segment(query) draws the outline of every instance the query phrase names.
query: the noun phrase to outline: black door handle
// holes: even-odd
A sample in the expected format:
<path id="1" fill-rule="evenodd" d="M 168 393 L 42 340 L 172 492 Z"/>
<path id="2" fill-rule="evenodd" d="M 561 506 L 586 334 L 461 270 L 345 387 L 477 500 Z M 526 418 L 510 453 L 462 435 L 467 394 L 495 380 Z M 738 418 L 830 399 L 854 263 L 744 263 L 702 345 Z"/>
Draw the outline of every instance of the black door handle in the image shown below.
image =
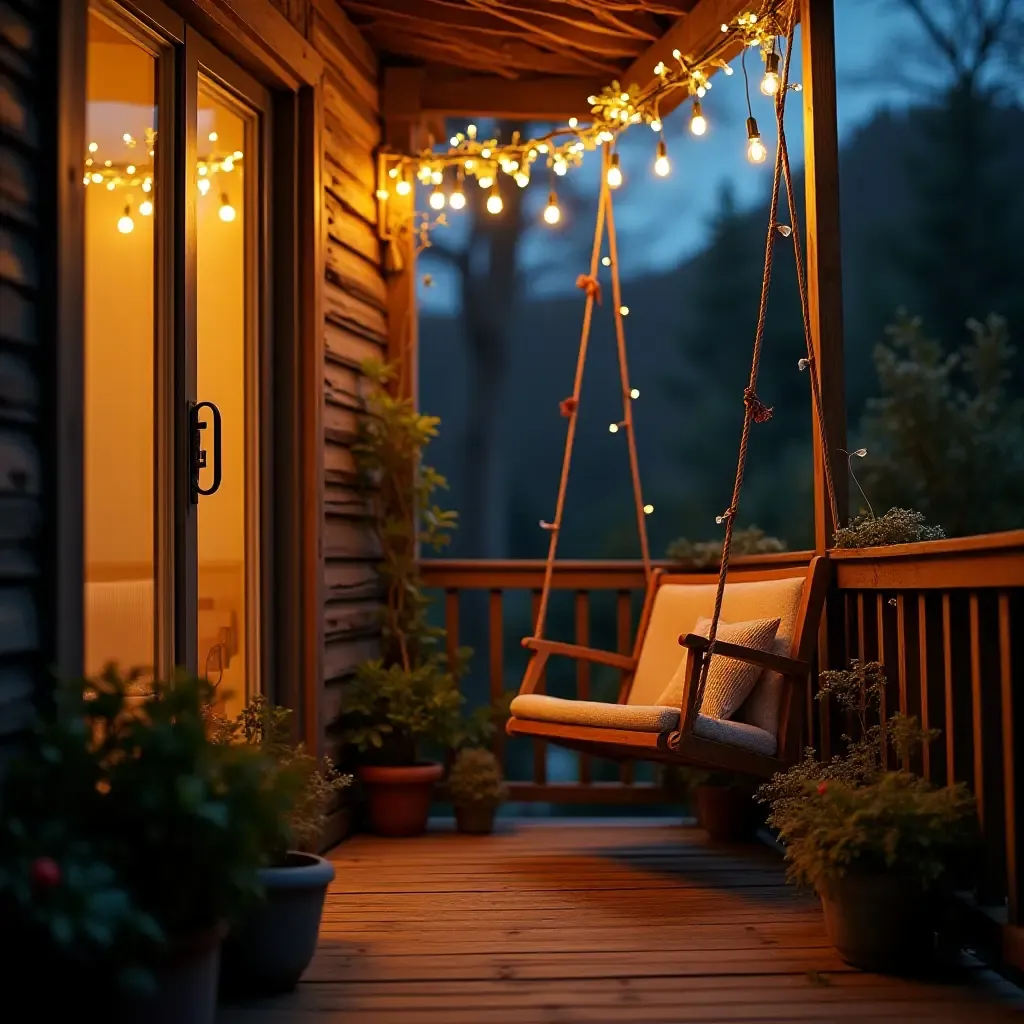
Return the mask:
<path id="1" fill-rule="evenodd" d="M 192 406 L 190 413 L 191 461 L 191 499 L 193 504 L 198 503 L 199 495 L 210 496 L 219 489 L 222 481 L 222 418 L 219 410 L 213 402 L 204 401 Z M 209 409 L 212 427 L 211 437 L 212 449 L 212 458 L 208 463 L 206 450 L 203 446 L 203 432 L 210 424 L 199 418 L 203 409 Z M 213 479 L 209 487 L 202 487 L 200 481 L 200 471 L 210 465 L 213 469 Z"/>

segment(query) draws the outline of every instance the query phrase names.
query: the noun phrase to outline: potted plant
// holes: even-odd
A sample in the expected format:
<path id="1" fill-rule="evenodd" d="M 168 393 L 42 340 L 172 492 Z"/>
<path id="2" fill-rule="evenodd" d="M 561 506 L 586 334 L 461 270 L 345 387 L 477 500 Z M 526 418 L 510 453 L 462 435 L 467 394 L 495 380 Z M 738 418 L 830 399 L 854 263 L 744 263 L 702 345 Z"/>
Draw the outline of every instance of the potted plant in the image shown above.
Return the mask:
<path id="1" fill-rule="evenodd" d="M 257 896 L 264 838 L 288 803 L 266 756 L 254 748 L 217 744 L 207 735 L 203 709 L 214 697 L 210 684 L 182 674 L 138 697 L 133 673 L 124 679 L 112 666 L 98 680 L 58 685 L 53 713 L 40 723 L 28 749 L 11 766 L 4 780 L 0 834 L 0 938 L 21 983 L 32 986 L 33 1006 L 53 1012 L 73 1010 L 85 985 L 112 1018 L 126 1022 L 212 1024 L 215 1010 L 219 952 L 227 921 Z M 51 984 L 55 971 L 62 984 Z"/>
<path id="2" fill-rule="evenodd" d="M 450 737 L 463 700 L 457 683 L 470 652 L 460 649 L 452 664 L 444 650 L 445 631 L 429 623 L 430 597 L 425 593 L 417 559 L 421 545 L 438 550 L 447 543 L 456 524 L 456 513 L 439 508 L 433 501 L 434 492 L 445 485 L 444 479 L 421 460 L 424 447 L 437 433 L 437 418 L 419 414 L 413 402 L 391 394 L 387 386 L 394 368 L 370 361 L 363 366 L 369 385 L 354 451 L 370 521 L 381 551 L 379 567 L 382 587 L 381 656 L 358 666 L 355 676 L 344 689 L 340 709 L 340 734 L 344 746 L 355 755 L 372 831 L 384 836 L 412 836 L 426 828 L 434 785 L 443 775 L 442 764 L 425 756 L 431 745 L 440 753 L 450 746 Z"/>
<path id="3" fill-rule="evenodd" d="M 818 762 L 809 750 L 806 759 L 762 786 L 761 799 L 771 807 L 767 823 L 778 830 L 793 882 L 815 889 L 821 899 L 828 935 L 839 953 L 849 964 L 874 971 L 901 972 L 925 966 L 935 958 L 943 902 L 976 843 L 976 812 L 972 796 L 963 784 L 939 787 L 905 770 L 887 770 L 885 753 L 891 749 L 897 764 L 906 763 L 912 751 L 938 734 L 920 729 L 915 719 L 898 713 L 884 721 L 870 722 L 870 716 L 878 711 L 886 680 L 881 664 L 852 662 L 849 670 L 822 672 L 820 699 L 831 696 L 858 722 L 859 736 L 846 739 L 846 749 L 828 762 Z"/>
<path id="4" fill-rule="evenodd" d="M 705 830 L 713 842 L 736 842 L 751 839 L 763 821 L 755 802 L 756 784 L 745 777 L 723 772 L 671 765 L 663 769 L 663 785 L 672 799 L 689 804 L 699 827 Z"/>
<path id="5" fill-rule="evenodd" d="M 448 778 L 448 790 L 454 809 L 457 828 L 459 832 L 478 835 L 492 833 L 497 809 L 507 799 L 508 789 L 499 762 L 491 751 L 478 747 L 466 747 L 458 752 Z"/>
<path id="6" fill-rule="evenodd" d="M 290 710 L 271 705 L 262 695 L 252 698 L 235 720 L 227 720 L 208 708 L 208 720 L 214 740 L 224 743 L 244 743 L 255 747 L 270 759 L 277 782 L 290 796 L 290 806 L 266 836 L 266 865 L 258 872 L 264 899 L 233 923 L 222 947 L 220 991 L 232 996 L 271 995 L 293 990 L 314 956 L 326 893 L 335 873 L 331 863 L 318 855 L 328 811 L 337 792 L 351 784 L 352 776 L 339 774 L 329 758 L 317 759 L 303 745 L 291 742 Z"/>

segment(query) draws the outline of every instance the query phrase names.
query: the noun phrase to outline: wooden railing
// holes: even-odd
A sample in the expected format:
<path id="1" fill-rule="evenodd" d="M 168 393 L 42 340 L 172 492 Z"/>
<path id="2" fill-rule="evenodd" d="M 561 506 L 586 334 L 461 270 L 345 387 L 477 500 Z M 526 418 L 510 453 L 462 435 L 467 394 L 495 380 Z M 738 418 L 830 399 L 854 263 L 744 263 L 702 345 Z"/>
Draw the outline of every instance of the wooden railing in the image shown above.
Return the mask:
<path id="1" fill-rule="evenodd" d="M 885 705 L 918 715 L 925 726 L 942 730 L 941 739 L 917 758 L 913 768 L 934 781 L 967 781 L 976 795 L 985 841 L 984 903 L 1001 907 L 1010 925 L 1022 924 L 1024 764 L 1024 531 L 879 549 L 833 552 L 834 577 L 819 638 L 818 665 L 841 668 L 852 658 L 883 661 L 890 683 Z M 444 593 L 445 621 L 452 649 L 462 640 L 463 596 L 476 591 L 487 610 L 478 609 L 477 643 L 486 636 L 476 658 L 487 658 L 487 683 L 491 698 L 517 686 L 526 655 L 517 646 L 536 612 L 543 575 L 543 562 L 424 560 L 426 584 Z M 565 601 L 571 599 L 571 635 L 558 637 L 582 644 L 599 643 L 594 624 L 596 603 L 611 600 L 613 610 L 603 611 L 603 640 L 623 652 L 630 651 L 644 578 L 640 563 L 564 561 L 555 566 L 553 609 L 563 600 L 562 625 L 569 621 Z M 618 778 L 599 780 L 596 764 L 581 754 L 576 782 L 549 782 L 546 747 L 535 745 L 531 779 L 512 779 L 512 799 L 553 802 L 635 803 L 664 799 L 658 785 L 638 782 L 630 765 L 618 770 Z M 816 701 L 813 685 L 807 713 L 807 742 L 829 757 L 847 725 L 827 702 Z M 807 552 L 738 559 L 735 566 L 806 564 Z M 591 666 L 576 665 L 574 697 L 592 698 Z M 516 623 L 509 623 L 505 610 L 518 591 L 522 606 Z M 496 751 L 504 756 L 504 737 L 498 737 Z"/>

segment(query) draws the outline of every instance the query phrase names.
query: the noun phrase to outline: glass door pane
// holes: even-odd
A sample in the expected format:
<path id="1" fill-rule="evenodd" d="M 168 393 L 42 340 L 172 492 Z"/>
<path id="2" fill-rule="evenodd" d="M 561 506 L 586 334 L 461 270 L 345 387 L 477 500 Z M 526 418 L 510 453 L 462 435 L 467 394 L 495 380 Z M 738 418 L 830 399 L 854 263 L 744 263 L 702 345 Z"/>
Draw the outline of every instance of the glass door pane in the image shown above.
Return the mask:
<path id="1" fill-rule="evenodd" d="M 255 153 L 256 117 L 210 81 L 200 77 L 198 96 L 197 165 L 197 410 L 207 468 L 201 471 L 198 511 L 198 670 L 218 686 L 225 713 L 236 714 L 248 695 L 258 690 L 254 644 L 255 598 L 256 423 L 254 393 L 256 320 L 253 252 L 257 237 Z"/>
<path id="2" fill-rule="evenodd" d="M 87 62 L 87 152 L 83 154 L 82 181 L 85 191 L 85 284 L 84 393 L 85 672 L 96 675 L 111 660 L 124 669 L 156 665 L 155 459 L 156 243 L 154 208 L 157 197 L 155 166 L 157 59 L 114 18 L 93 10 L 88 15 Z"/>

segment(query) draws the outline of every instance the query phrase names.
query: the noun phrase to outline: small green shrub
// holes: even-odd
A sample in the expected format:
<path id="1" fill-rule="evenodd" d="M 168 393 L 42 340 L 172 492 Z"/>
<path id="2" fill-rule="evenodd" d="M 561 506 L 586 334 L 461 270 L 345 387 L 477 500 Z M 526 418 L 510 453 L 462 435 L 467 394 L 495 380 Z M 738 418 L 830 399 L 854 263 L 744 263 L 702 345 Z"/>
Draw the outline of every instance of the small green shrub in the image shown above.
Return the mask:
<path id="1" fill-rule="evenodd" d="M 452 802 L 457 805 L 480 804 L 496 807 L 507 799 L 508 791 L 500 764 L 492 752 L 481 748 L 467 748 L 460 751 L 449 774 L 448 785 Z"/>
<path id="2" fill-rule="evenodd" d="M 723 539 L 695 542 L 680 537 L 668 547 L 667 558 L 698 568 L 703 568 L 720 565 L 723 546 Z M 783 552 L 787 550 L 786 542 L 775 537 L 766 535 L 764 531 L 754 525 L 736 530 L 733 535 L 731 547 L 731 557 L 759 554 Z"/>
<path id="3" fill-rule="evenodd" d="M 945 538 L 945 534 L 941 527 L 927 525 L 922 514 L 912 510 L 893 508 L 878 518 L 870 513 L 863 513 L 853 518 L 847 526 L 839 528 L 835 531 L 834 543 L 837 548 L 861 548 L 918 542 Z"/>

